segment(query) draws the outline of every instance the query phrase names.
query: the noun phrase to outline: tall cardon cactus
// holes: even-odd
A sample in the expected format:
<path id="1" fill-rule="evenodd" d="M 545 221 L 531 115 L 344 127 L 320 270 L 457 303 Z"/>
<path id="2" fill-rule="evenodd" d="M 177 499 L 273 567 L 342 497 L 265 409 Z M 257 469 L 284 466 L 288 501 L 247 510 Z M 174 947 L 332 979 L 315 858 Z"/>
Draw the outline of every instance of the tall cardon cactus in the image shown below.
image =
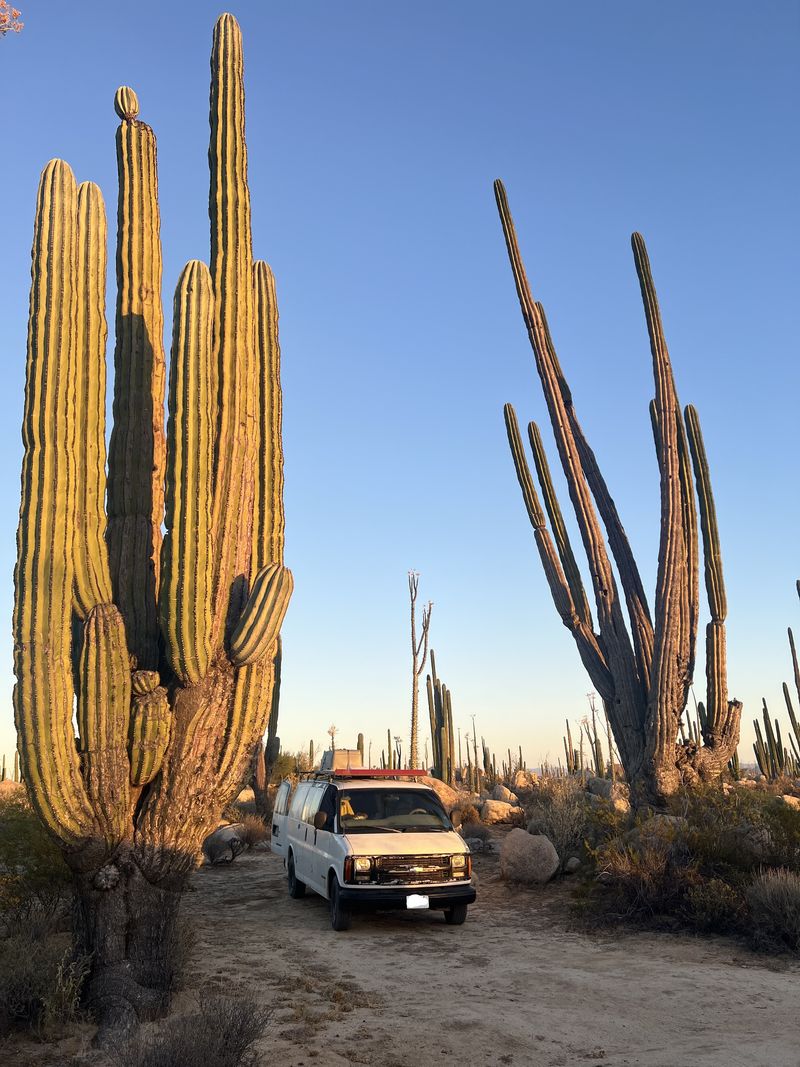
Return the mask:
<path id="1" fill-rule="evenodd" d="M 597 615 L 597 631 L 561 515 L 537 427 L 531 423 L 529 433 L 547 518 L 529 469 L 514 409 L 505 405 L 506 428 L 520 486 L 555 607 L 576 641 L 581 659 L 605 705 L 625 772 L 637 798 L 656 802 L 675 792 L 681 784 L 718 777 L 737 747 L 742 704 L 727 697 L 725 620 L 727 611 L 717 524 L 706 455 L 696 411 L 691 406 L 681 413 L 646 249 L 641 235 L 633 234 L 632 243 L 650 341 L 655 387 L 651 413 L 661 485 L 661 527 L 654 617 L 650 612 L 636 562 L 610 492 L 577 418 L 572 395 L 557 356 L 542 305 L 534 300 L 524 268 L 504 187 L 498 180 L 495 193 L 518 296 L 591 576 Z M 699 611 L 697 492 L 705 562 L 705 580 L 711 619 L 706 628 L 706 716 L 701 743 L 677 741 L 693 675 Z M 625 607 L 619 596 L 612 558 L 624 593 Z"/>
<path id="2" fill-rule="evenodd" d="M 226 13 L 215 25 L 211 63 L 210 268 L 196 260 L 185 265 L 175 290 L 168 388 L 162 335 L 161 258 L 155 136 L 139 118 L 136 94 L 125 86 L 116 95 L 119 184 L 116 268 L 117 286 L 113 418 L 106 475 L 106 320 L 105 316 L 106 222 L 102 195 L 92 182 L 77 185 L 68 164 L 54 159 L 42 172 L 35 217 L 23 435 L 24 447 L 14 618 L 15 711 L 22 771 L 35 809 L 63 849 L 77 884 L 76 934 L 79 950 L 92 956 L 89 997 L 105 1024 L 127 1023 L 162 1012 L 167 1004 L 177 902 L 202 840 L 239 787 L 271 711 L 280 630 L 294 583 L 284 564 L 283 472 L 277 310 L 273 275 L 266 263 L 253 261 L 245 136 L 242 40 L 236 20 Z"/>

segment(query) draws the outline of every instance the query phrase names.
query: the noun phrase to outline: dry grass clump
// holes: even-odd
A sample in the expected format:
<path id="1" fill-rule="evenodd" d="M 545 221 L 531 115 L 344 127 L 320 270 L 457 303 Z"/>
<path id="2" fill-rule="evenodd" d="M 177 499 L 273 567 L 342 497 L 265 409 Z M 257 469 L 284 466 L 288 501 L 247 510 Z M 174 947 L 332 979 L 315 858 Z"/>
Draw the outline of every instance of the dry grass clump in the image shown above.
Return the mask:
<path id="1" fill-rule="evenodd" d="M 89 971 L 89 957 L 73 958 L 67 936 L 32 936 L 26 931 L 0 941 L 0 1037 L 14 1030 L 29 1030 L 43 1037 L 57 1037 L 66 1025 L 78 1019 L 81 989 Z"/>
<path id="2" fill-rule="evenodd" d="M 459 831 L 463 838 L 474 838 L 486 843 L 492 836 L 492 832 L 489 826 L 481 822 L 478 817 L 478 820 L 465 822 L 460 826 Z"/>
<path id="3" fill-rule="evenodd" d="M 269 835 L 269 831 L 263 819 L 255 814 L 249 814 L 240 819 L 240 836 L 245 842 L 248 848 L 252 848 L 256 845 L 266 840 Z"/>
<path id="4" fill-rule="evenodd" d="M 528 832 L 536 834 L 543 834 L 549 838 L 560 858 L 561 868 L 571 856 L 581 856 L 588 829 L 589 811 L 582 783 L 574 778 L 553 779 L 549 786 L 537 790 L 525 808 Z"/>
<path id="5" fill-rule="evenodd" d="M 0 798 L 0 936 L 13 934 L 22 929 L 42 936 L 56 928 L 63 919 L 72 895 L 72 879 L 60 852 L 33 811 L 24 793 L 18 791 Z"/>
<path id="6" fill-rule="evenodd" d="M 779 949 L 800 952 L 800 874 L 784 869 L 778 869 L 761 872 L 745 892 L 750 912 L 752 938 L 757 946 L 769 950 Z"/>
<path id="7" fill-rule="evenodd" d="M 237 1067 L 254 1062 L 253 1044 L 263 1035 L 272 1013 L 243 990 L 229 994 L 213 993 L 201 996 L 202 1006 L 191 1012 L 170 1019 L 147 1031 L 141 1031 L 113 1052 L 119 1067 Z"/>

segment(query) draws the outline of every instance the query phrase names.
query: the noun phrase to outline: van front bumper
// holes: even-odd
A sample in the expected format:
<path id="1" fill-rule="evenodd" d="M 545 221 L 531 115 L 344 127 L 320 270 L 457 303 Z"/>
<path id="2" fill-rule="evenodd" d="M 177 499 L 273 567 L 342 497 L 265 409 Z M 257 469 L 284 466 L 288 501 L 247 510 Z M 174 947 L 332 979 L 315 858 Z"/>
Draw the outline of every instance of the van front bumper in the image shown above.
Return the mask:
<path id="1" fill-rule="evenodd" d="M 472 904 L 476 898 L 476 891 L 473 884 L 422 885 L 406 888 L 392 887 L 345 886 L 339 889 L 340 900 L 349 908 L 371 910 L 383 910 L 406 909 L 407 898 L 412 895 L 428 896 L 430 909 L 443 909 L 458 904 Z"/>

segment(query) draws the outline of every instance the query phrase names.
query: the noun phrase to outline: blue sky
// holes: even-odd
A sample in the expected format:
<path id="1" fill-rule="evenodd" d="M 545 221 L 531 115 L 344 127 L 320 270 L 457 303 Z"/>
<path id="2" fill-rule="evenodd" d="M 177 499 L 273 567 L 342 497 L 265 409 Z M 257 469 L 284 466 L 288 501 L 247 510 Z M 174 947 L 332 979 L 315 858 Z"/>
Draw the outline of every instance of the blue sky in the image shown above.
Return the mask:
<path id="1" fill-rule="evenodd" d="M 728 591 L 729 687 L 745 704 L 742 758 L 750 759 L 751 721 L 763 695 L 783 715 L 780 684 L 791 677 L 785 626 L 800 623 L 797 597 L 798 461 L 798 56 L 800 9 L 795 2 L 549 3 L 406 0 L 402 3 L 241 2 L 234 7 L 245 37 L 248 140 L 256 254 L 270 261 L 277 277 L 284 362 L 287 548 L 297 587 L 287 620 L 280 734 L 287 748 L 322 742 L 332 721 L 345 744 L 361 730 L 379 749 L 387 729 L 406 735 L 410 693 L 407 570 L 421 571 L 420 597 L 435 601 L 431 639 L 461 727 L 475 722 L 497 753 L 521 743 L 529 762 L 560 755 L 564 718 L 581 718 L 591 685 L 549 598 L 508 455 L 501 406 L 514 401 L 520 418 L 544 421 L 544 404 L 520 316 L 492 195 L 492 179 L 504 178 L 532 284 L 543 301 L 582 422 L 612 489 L 652 598 L 658 537 L 658 481 L 646 406 L 653 390 L 646 332 L 629 243 L 634 228 L 646 235 L 681 398 L 700 409 L 716 494 Z M 0 41 L 3 217 L 0 431 L 0 642 L 0 751 L 13 751 L 10 633 L 32 221 L 38 173 L 53 155 L 101 185 L 112 217 L 116 193 L 113 95 L 118 84 L 132 85 L 158 138 L 166 313 L 179 270 L 190 257 L 208 258 L 208 56 L 217 6 L 198 0 L 137 9 L 92 1 L 23 4 L 24 32 Z"/>

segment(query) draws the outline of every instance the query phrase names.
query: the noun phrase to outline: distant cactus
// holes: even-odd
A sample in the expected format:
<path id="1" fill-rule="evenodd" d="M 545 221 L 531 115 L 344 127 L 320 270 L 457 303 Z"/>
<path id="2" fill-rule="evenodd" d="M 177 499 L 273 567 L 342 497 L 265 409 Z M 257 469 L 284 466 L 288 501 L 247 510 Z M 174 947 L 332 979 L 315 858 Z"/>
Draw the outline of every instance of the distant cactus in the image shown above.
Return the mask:
<path id="1" fill-rule="evenodd" d="M 452 706 L 451 693 L 436 674 L 435 653 L 431 650 L 430 657 L 432 674 L 427 676 L 426 683 L 431 735 L 433 771 L 435 777 L 452 786 L 455 782 L 455 747 L 452 716 Z"/>
<path id="2" fill-rule="evenodd" d="M 241 783 L 255 743 L 263 735 L 273 701 L 277 639 L 293 583 L 284 565 L 280 380 L 274 281 L 267 265 L 253 262 L 245 139 L 242 42 L 236 19 L 224 14 L 215 25 L 212 56 L 210 169 L 211 263 L 189 262 L 175 290 L 166 436 L 163 401 L 167 390 L 161 299 L 162 268 L 155 135 L 138 117 L 139 101 L 127 86 L 116 93 L 118 170 L 117 293 L 113 422 L 106 470 L 105 282 L 106 226 L 102 195 L 92 182 L 78 186 L 67 163 L 54 159 L 42 172 L 36 206 L 23 436 L 24 450 L 14 617 L 15 710 L 21 768 L 33 806 L 62 848 L 77 881 L 76 950 L 93 960 L 86 994 L 103 1023 L 128 1023 L 163 1012 L 168 1004 L 177 904 L 201 842 Z"/>
<path id="3" fill-rule="evenodd" d="M 537 428 L 530 426 L 531 445 L 553 537 L 531 475 L 513 406 L 505 406 L 506 430 L 519 483 L 556 610 L 575 639 L 581 659 L 605 705 L 625 772 L 636 800 L 660 803 L 682 785 L 720 776 L 738 745 L 741 702 L 728 699 L 725 647 L 726 605 L 717 525 L 707 460 L 696 412 L 690 407 L 681 415 L 647 252 L 641 235 L 633 234 L 632 244 L 650 340 L 656 394 L 651 413 L 661 484 L 661 525 L 655 615 L 651 617 L 640 575 L 616 507 L 576 415 L 572 394 L 559 361 L 542 305 L 533 299 L 503 185 L 497 181 L 495 193 L 517 293 L 588 562 L 595 596 L 598 633 L 594 626 L 582 582 L 557 503 Z M 701 745 L 678 743 L 679 725 L 692 680 L 699 613 L 696 489 L 704 549 L 706 588 L 711 617 L 706 634 L 707 722 Z M 622 585 L 630 628 L 617 588 L 617 574 Z"/>

